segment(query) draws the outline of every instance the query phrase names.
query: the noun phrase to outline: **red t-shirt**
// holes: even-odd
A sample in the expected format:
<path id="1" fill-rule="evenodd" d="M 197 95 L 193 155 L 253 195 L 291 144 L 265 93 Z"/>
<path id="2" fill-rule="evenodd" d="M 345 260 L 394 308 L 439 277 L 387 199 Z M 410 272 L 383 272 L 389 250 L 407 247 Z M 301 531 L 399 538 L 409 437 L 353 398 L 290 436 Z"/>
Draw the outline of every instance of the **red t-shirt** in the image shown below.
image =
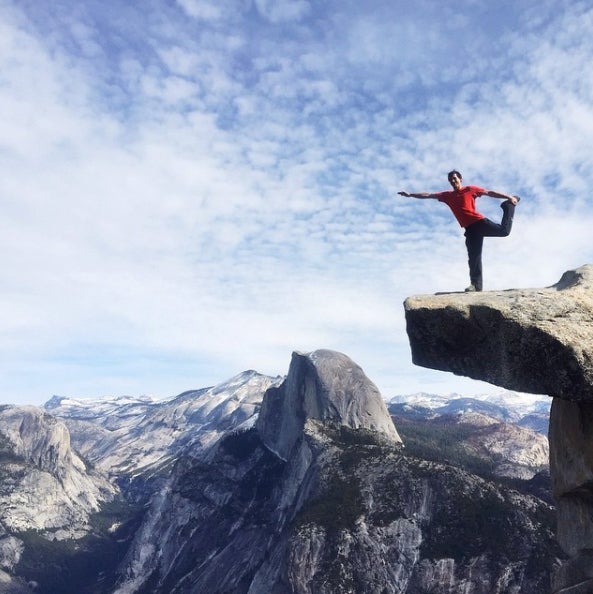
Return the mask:
<path id="1" fill-rule="evenodd" d="M 437 194 L 438 200 L 448 205 L 459 223 L 461 227 L 466 227 L 477 221 L 486 218 L 476 210 L 475 199 L 488 191 L 478 186 L 465 186 L 459 190 L 445 191 Z"/>

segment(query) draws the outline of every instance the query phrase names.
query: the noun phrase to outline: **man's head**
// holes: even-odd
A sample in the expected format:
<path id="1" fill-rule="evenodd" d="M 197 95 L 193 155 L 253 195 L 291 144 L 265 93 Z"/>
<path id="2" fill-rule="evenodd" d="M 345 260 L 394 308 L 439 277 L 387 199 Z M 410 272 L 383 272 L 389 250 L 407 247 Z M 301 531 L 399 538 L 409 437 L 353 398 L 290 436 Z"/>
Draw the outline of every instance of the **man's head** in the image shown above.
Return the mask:
<path id="1" fill-rule="evenodd" d="M 448 173 L 448 180 L 452 187 L 456 190 L 462 187 L 462 176 L 460 172 L 455 170 L 453 170 Z"/>

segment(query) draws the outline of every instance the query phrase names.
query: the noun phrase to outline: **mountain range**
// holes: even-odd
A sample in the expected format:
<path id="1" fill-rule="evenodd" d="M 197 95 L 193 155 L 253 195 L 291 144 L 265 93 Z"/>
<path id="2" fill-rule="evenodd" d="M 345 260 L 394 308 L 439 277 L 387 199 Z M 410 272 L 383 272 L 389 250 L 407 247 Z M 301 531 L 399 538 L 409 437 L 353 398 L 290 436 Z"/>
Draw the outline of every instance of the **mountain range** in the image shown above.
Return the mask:
<path id="1" fill-rule="evenodd" d="M 248 370 L 215 387 L 189 391 L 167 400 L 139 397 L 83 399 L 54 396 L 43 408 L 10 406 L 0 408 L 0 502 L 0 592 L 60 594 L 209 593 L 359 592 L 444 593 L 543 592 L 561 554 L 553 538 L 553 511 L 547 475 L 546 397 L 530 399 L 514 393 L 472 398 L 419 394 L 385 400 L 359 367 L 344 355 L 327 350 L 303 355 L 295 353 L 286 377 L 270 377 Z"/>
<path id="2" fill-rule="evenodd" d="M 532 429 L 543 434 L 547 434 L 551 400 L 548 396 L 540 396 L 529 394 L 522 394 L 510 391 L 503 391 L 495 394 L 480 394 L 470 397 L 457 394 L 442 395 L 422 393 L 394 396 L 389 401 L 390 409 L 394 411 L 398 410 L 411 412 L 416 411 L 418 415 L 427 417 L 449 414 L 465 414 L 473 412 L 483 414 L 489 417 Z"/>

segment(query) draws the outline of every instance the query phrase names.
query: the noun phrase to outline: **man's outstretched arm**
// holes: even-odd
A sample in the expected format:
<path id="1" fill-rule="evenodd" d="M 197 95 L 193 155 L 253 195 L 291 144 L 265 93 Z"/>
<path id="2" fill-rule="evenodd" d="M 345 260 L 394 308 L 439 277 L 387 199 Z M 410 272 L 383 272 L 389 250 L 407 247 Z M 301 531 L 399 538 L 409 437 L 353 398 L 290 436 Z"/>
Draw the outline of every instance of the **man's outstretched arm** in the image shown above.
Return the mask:
<path id="1" fill-rule="evenodd" d="M 438 194 L 434 193 L 424 192 L 415 193 L 411 193 L 403 191 L 399 191 L 398 194 L 405 197 L 411 197 L 421 199 L 436 199 L 438 198 Z"/>
<path id="2" fill-rule="evenodd" d="M 497 198 L 505 200 L 509 200 L 514 204 L 516 205 L 518 201 L 516 196 L 511 195 L 504 193 L 498 192 L 493 190 L 489 190 L 484 194 L 490 197 Z"/>

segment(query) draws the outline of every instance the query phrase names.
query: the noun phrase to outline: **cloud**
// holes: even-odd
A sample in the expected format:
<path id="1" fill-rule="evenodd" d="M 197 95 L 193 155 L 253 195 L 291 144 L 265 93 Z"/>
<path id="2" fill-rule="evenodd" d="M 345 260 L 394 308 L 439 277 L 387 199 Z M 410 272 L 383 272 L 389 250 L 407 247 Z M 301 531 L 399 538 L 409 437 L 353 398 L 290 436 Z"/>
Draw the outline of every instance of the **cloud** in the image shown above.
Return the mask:
<path id="1" fill-rule="evenodd" d="M 255 5 L 260 14 L 272 23 L 276 24 L 284 22 L 299 21 L 311 12 L 311 6 L 309 2 L 305 0 L 255 0 Z"/>
<path id="2" fill-rule="evenodd" d="M 217 20 L 221 18 L 223 14 L 223 8 L 220 2 L 217 2 L 205 0 L 176 0 L 179 5 L 188 15 L 192 17 L 207 20 L 205 21 Z"/>
<path id="3" fill-rule="evenodd" d="M 540 19 L 530 3 L 521 10 L 511 3 L 484 23 L 490 3 L 465 2 L 462 10 L 426 0 L 418 5 L 344 2 L 337 6 L 292 2 L 259 2 L 251 12 L 247 3 L 182 1 L 164 7 L 127 5 L 120 14 L 89 0 L 76 7 L 66 0 L 50 14 L 35 5 L 4 2 L 0 25 L 1 194 L 0 248 L 4 254 L 0 316 L 2 361 L 0 394 L 40 401 L 57 392 L 159 392 L 163 395 L 224 380 L 247 366 L 270 374 L 284 373 L 292 349 L 336 348 L 354 357 L 387 396 L 423 381 L 452 385 L 450 378 L 411 367 L 401 304 L 407 294 L 461 289 L 468 283 L 462 231 L 441 203 L 398 198 L 397 190 L 441 190 L 449 168 L 461 168 L 467 181 L 523 195 L 510 238 L 487 241 L 485 249 L 487 288 L 552 285 L 564 270 L 590 261 L 590 174 L 591 83 L 583 76 L 591 57 L 591 11 L 583 5 L 563 12 L 544 2 Z M 500 217 L 499 203 L 483 197 L 479 204 L 488 217 Z"/>

